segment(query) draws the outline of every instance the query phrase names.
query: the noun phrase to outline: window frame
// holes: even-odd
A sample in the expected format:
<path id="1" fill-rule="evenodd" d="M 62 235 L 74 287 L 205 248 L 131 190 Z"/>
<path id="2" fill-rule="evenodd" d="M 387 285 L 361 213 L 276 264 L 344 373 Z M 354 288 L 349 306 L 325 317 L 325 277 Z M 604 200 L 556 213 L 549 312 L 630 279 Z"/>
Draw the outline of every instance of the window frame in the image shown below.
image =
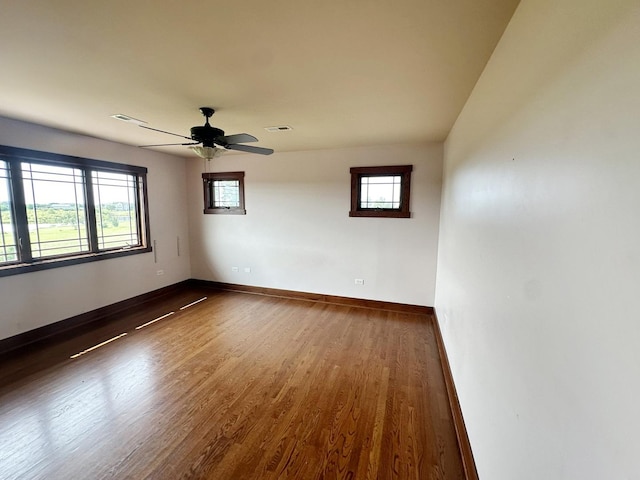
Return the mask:
<path id="1" fill-rule="evenodd" d="M 0 264 L 0 277 L 109 259 L 151 252 L 147 181 L 148 168 L 54 153 L 0 145 L 0 160 L 7 162 L 9 173 L 9 191 L 15 235 L 17 241 L 18 259 L 14 262 Z M 21 166 L 23 162 L 60 167 L 74 168 L 82 170 L 85 202 L 85 213 L 89 246 L 89 251 L 32 258 L 29 237 L 26 200 Z M 92 175 L 94 171 L 134 175 L 136 183 L 137 226 L 140 240 L 139 246 L 106 249 L 99 249 L 97 241 L 96 208 L 93 194 Z"/>
<path id="2" fill-rule="evenodd" d="M 390 218 L 411 218 L 410 205 L 410 189 L 412 165 L 392 165 L 390 166 L 356 167 L 350 168 L 351 178 L 351 209 L 349 213 L 349 217 L 367 217 Z M 362 184 L 361 179 L 367 177 L 386 177 L 389 176 L 401 176 L 400 187 L 401 187 L 400 196 L 400 204 L 399 208 L 362 208 L 361 189 Z"/>
<path id="3" fill-rule="evenodd" d="M 203 214 L 246 215 L 244 192 L 244 172 L 208 172 L 202 173 L 203 185 L 204 205 Z M 239 187 L 239 206 L 235 207 L 216 207 L 213 195 L 213 189 L 212 185 L 214 181 L 238 181 Z"/>

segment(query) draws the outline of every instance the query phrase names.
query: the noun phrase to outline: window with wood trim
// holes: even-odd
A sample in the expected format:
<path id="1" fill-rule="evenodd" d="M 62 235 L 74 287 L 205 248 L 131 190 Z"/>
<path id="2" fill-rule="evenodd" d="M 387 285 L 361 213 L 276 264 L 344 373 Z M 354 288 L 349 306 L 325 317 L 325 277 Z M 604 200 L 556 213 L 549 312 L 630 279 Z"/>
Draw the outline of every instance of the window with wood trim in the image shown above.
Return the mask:
<path id="1" fill-rule="evenodd" d="M 395 166 L 360 167 L 351 167 L 351 208 L 349 216 L 354 217 L 377 217 L 410 218 L 410 185 L 412 165 L 397 165 Z"/>
<path id="2" fill-rule="evenodd" d="M 18 258 L 16 232 L 11 199 L 11 193 L 9 181 L 9 167 L 6 161 L 0 159 L 0 265 L 12 262 L 16 262 Z"/>
<path id="3" fill-rule="evenodd" d="M 3 276 L 152 251 L 148 244 L 149 232 L 146 185 L 146 168 L 11 147 L 0 146 L 0 276 Z"/>
<path id="4" fill-rule="evenodd" d="M 244 198 L 244 172 L 218 172 L 214 173 L 202 173 L 204 196 L 204 214 L 233 214 L 242 215 L 246 214 Z"/>

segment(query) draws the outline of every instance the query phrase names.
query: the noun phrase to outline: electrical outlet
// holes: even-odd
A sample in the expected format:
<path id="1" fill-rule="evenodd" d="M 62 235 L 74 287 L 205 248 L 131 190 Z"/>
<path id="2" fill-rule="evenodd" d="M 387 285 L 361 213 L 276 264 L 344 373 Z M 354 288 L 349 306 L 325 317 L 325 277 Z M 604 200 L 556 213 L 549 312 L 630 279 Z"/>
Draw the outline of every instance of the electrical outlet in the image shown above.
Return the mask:
<path id="1" fill-rule="evenodd" d="M 244 267 L 244 272 L 247 273 L 251 273 L 251 268 L 249 267 Z"/>
<path id="2" fill-rule="evenodd" d="M 232 267 L 232 272 L 239 272 L 239 267 L 235 266 Z"/>
<path id="3" fill-rule="evenodd" d="M 157 276 L 161 276 L 164 275 L 164 270 L 157 270 L 156 274 Z"/>
<path id="4" fill-rule="evenodd" d="M 364 279 L 356 278 L 355 280 L 355 284 L 358 285 L 364 285 Z"/>

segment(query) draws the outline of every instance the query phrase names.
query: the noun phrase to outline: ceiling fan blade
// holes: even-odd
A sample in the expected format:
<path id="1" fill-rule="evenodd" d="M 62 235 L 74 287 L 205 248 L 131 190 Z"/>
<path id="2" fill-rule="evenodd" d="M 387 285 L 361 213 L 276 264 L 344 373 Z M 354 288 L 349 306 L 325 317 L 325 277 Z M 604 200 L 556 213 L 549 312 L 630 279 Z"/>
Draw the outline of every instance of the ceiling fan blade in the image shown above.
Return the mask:
<path id="1" fill-rule="evenodd" d="M 137 146 L 140 148 L 153 147 L 166 146 L 170 146 L 183 145 L 181 146 L 188 145 L 197 145 L 201 142 L 193 142 L 189 143 L 180 143 L 164 144 L 144 145 Z"/>
<path id="2" fill-rule="evenodd" d="M 230 144 L 225 146 L 225 148 L 232 150 L 245 151 L 243 152 L 254 153 L 264 155 L 271 155 L 274 151 L 273 149 L 237 144 Z"/>
<path id="3" fill-rule="evenodd" d="M 253 142 L 257 142 L 259 140 L 250 134 L 242 133 L 241 134 L 237 134 L 221 137 L 221 140 L 227 144 L 249 143 Z"/>
<path id="4" fill-rule="evenodd" d="M 163 133 L 176 136 L 190 140 L 191 140 L 191 137 L 188 137 L 183 135 L 177 134 L 170 132 L 165 131 L 150 127 L 142 125 L 138 125 L 142 128 L 155 131 L 162 133 Z"/>

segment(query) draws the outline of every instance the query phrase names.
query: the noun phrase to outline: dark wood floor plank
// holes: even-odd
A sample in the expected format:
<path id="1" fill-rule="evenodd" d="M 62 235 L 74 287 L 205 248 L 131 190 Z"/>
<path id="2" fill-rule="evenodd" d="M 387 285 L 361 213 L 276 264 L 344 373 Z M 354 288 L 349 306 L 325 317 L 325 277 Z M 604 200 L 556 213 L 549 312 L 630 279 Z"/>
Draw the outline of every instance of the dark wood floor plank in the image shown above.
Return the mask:
<path id="1" fill-rule="evenodd" d="M 221 479 L 464 479 L 430 315 L 394 312 L 232 292 L 215 292 L 193 288 L 123 314 L 109 323 L 0 362 L 0 478 L 15 479 L 123 478 L 150 479 L 202 478 Z M 70 356 L 123 333 L 128 334 L 72 360 Z M 143 328 L 134 328 L 171 312 L 175 313 Z M 179 308 L 205 296 L 209 298 L 184 310 Z"/>

